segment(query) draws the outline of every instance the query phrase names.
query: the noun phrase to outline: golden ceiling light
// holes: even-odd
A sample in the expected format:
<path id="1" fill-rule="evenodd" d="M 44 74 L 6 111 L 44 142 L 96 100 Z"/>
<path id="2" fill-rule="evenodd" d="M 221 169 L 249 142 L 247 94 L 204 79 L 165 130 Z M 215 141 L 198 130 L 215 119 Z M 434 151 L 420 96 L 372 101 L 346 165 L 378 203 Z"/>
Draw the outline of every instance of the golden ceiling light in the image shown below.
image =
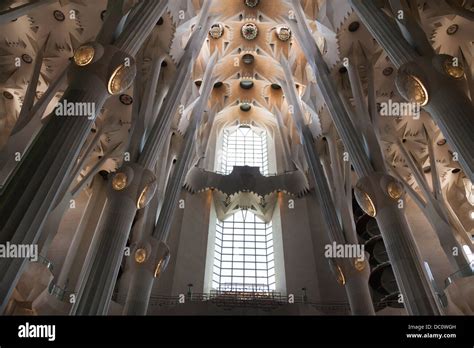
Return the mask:
<path id="1" fill-rule="evenodd" d="M 131 67 L 124 64 L 121 64 L 114 70 L 108 82 L 108 92 L 112 95 L 116 95 L 121 93 L 133 82 L 134 74 L 132 71 Z"/>
<path id="2" fill-rule="evenodd" d="M 155 278 L 159 278 L 161 274 L 166 268 L 170 259 L 170 251 L 168 246 L 162 241 L 160 241 L 157 249 L 156 254 L 159 255 L 155 258 L 160 261 L 158 261 L 154 272 L 154 276 Z"/>
<path id="3" fill-rule="evenodd" d="M 395 200 L 397 200 L 402 196 L 404 191 L 402 185 L 398 182 L 394 181 L 390 181 L 387 185 L 387 192 L 390 197 Z"/>
<path id="4" fill-rule="evenodd" d="M 356 259 L 354 262 L 354 268 L 358 271 L 360 272 L 364 270 L 366 265 L 365 260 L 363 259 Z"/>
<path id="5" fill-rule="evenodd" d="M 426 88 L 420 79 L 414 75 L 408 74 L 405 83 L 405 87 L 407 92 L 408 98 L 409 96 L 411 102 L 419 103 L 421 106 L 425 106 L 429 102 L 428 92 Z"/>
<path id="6" fill-rule="evenodd" d="M 259 0 L 244 0 L 245 5 L 248 7 L 252 8 L 256 7 L 259 3 Z"/>
<path id="7" fill-rule="evenodd" d="M 135 261 L 140 264 L 145 262 L 147 257 L 147 253 L 145 249 L 141 248 L 140 248 L 136 250 L 135 255 Z"/>
<path id="8" fill-rule="evenodd" d="M 255 39 L 256 38 L 258 34 L 258 30 L 257 26 L 253 23 L 247 23 L 243 25 L 241 31 L 242 35 L 245 39 L 250 41 Z"/>
<path id="9" fill-rule="evenodd" d="M 145 186 L 140 195 L 137 201 L 137 209 L 141 209 L 145 207 L 147 204 L 149 200 L 148 199 L 149 185 Z"/>
<path id="10" fill-rule="evenodd" d="M 162 270 L 162 265 L 164 261 L 162 258 L 158 263 L 155 270 L 154 274 L 154 278 L 159 278 L 160 275 Z"/>
<path id="11" fill-rule="evenodd" d="M 345 285 L 346 282 L 344 274 L 340 266 L 338 265 L 336 266 L 337 276 L 337 280 L 340 285 Z"/>
<path id="12" fill-rule="evenodd" d="M 463 78 L 465 74 L 463 66 L 457 61 L 454 58 L 448 57 L 444 60 L 443 64 L 443 68 L 446 73 L 450 76 L 455 79 L 461 79 Z"/>
<path id="13" fill-rule="evenodd" d="M 116 191 L 120 191 L 126 188 L 126 187 L 128 183 L 128 178 L 126 174 L 121 172 L 115 175 L 112 181 L 112 188 Z"/>
<path id="14" fill-rule="evenodd" d="M 85 66 L 91 63 L 93 59 L 95 54 L 95 50 L 93 46 L 89 45 L 85 45 L 80 47 L 75 51 L 74 56 L 73 58 L 76 65 L 81 66 Z"/>
<path id="15" fill-rule="evenodd" d="M 214 39 L 218 39 L 223 36 L 224 31 L 224 27 L 222 24 L 218 23 L 214 24 L 213 24 L 210 29 L 209 32 L 210 37 Z"/>
<path id="16" fill-rule="evenodd" d="M 154 278 L 159 278 L 161 274 L 165 268 L 167 264 L 169 257 L 169 253 L 168 253 L 162 257 L 157 264 L 154 274 Z"/>
<path id="17" fill-rule="evenodd" d="M 354 193 L 357 201 L 362 210 L 368 215 L 372 217 L 375 217 L 377 212 L 373 201 L 369 195 L 369 194 L 357 188 L 355 188 Z"/>
<path id="18" fill-rule="evenodd" d="M 288 41 L 291 37 L 292 36 L 291 29 L 287 26 L 280 26 L 276 29 L 276 33 L 279 40 L 284 42 Z"/>

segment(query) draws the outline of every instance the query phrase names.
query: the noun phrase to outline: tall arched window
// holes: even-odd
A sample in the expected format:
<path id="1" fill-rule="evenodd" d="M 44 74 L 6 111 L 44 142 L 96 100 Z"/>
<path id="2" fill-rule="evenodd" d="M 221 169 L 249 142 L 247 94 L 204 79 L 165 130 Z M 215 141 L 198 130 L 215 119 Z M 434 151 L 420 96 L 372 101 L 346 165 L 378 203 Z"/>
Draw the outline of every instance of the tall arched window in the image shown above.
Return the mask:
<path id="1" fill-rule="evenodd" d="M 266 223 L 249 210 L 240 210 L 223 221 L 217 220 L 214 256 L 214 262 L 212 282 L 212 288 L 221 291 L 258 292 L 269 292 L 275 290 L 275 269 L 272 227 L 271 223 Z"/>
<path id="2" fill-rule="evenodd" d="M 265 130 L 251 126 L 245 125 L 240 125 L 238 128 L 233 130 L 229 129 L 224 130 L 223 141 L 221 168 L 220 170 L 225 174 L 230 174 L 232 171 L 234 166 L 246 166 L 259 167 L 262 175 L 268 175 L 268 160 L 267 137 Z"/>
<path id="3" fill-rule="evenodd" d="M 208 242 L 208 253 L 209 257 L 206 262 L 207 268 L 205 282 L 207 289 L 221 291 L 270 293 L 277 290 L 281 291 L 284 285 L 283 254 L 282 248 L 281 231 L 273 226 L 272 221 L 264 221 L 253 208 L 235 210 L 233 214 L 222 220 L 215 216 L 216 223 L 210 229 L 210 238 Z M 239 125 L 224 129 L 219 144 L 221 148 L 216 167 L 222 174 L 230 174 L 235 166 L 247 166 L 258 167 L 262 175 L 268 175 L 270 164 L 268 159 L 269 137 L 266 130 L 252 125 Z M 275 259 L 274 247 L 278 251 Z"/>

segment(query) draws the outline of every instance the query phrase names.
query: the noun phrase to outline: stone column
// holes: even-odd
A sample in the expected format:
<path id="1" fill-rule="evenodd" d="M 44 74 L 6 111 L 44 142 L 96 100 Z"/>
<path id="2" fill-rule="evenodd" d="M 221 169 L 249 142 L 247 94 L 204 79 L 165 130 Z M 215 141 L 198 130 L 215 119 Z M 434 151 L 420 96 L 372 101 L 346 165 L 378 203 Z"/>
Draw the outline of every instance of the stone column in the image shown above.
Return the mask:
<path id="1" fill-rule="evenodd" d="M 91 241 L 95 228 L 91 223 L 98 223 L 106 200 L 105 184 L 106 182 L 102 176 L 98 174 L 95 178 L 91 188 L 92 192 L 83 215 L 77 228 L 74 234 L 65 259 L 58 277 L 55 283 L 58 287 L 69 291 L 74 288 L 74 284 L 71 283 L 71 273 L 74 268 L 82 266 L 83 262 L 78 263 L 78 261 L 83 261 L 88 248 L 83 249 L 83 240 L 86 239 Z"/>
<path id="2" fill-rule="evenodd" d="M 143 242 L 151 246 L 152 257 L 142 264 L 138 262 L 134 265 L 136 270 L 133 275 L 124 311 L 124 314 L 131 315 L 145 315 L 147 311 L 149 299 L 155 278 L 160 275 L 156 273 L 163 271 L 169 259 L 169 250 L 166 245 L 173 218 L 177 205 L 179 195 L 190 164 L 194 154 L 196 131 L 209 98 L 214 82 L 212 75 L 215 63 L 216 56 L 214 55 L 209 61 L 203 81 L 201 96 L 198 101 L 194 106 L 191 116 L 191 120 L 185 135 L 184 143 L 179 155 L 172 175 L 167 186 L 163 202 L 155 229 L 150 237 Z M 158 265 L 153 274 L 153 265 Z M 139 246 L 138 248 L 145 250 L 145 248 Z"/>
<path id="3" fill-rule="evenodd" d="M 34 301 L 33 306 L 38 312 L 45 315 L 56 314 L 62 315 L 68 313 L 71 306 L 69 295 L 76 293 L 75 289 L 82 270 L 87 265 L 86 256 L 94 245 L 93 238 L 96 231 L 106 203 L 106 178 L 101 175 L 97 175 L 94 179 L 92 188 L 92 192 L 80 222 L 74 235 L 63 265 L 62 266 L 60 272 L 53 281 L 55 290 L 52 295 L 46 290 Z"/>
<path id="4" fill-rule="evenodd" d="M 387 175 L 375 171 L 365 150 L 359 135 L 356 131 L 344 107 L 328 69 L 306 23 L 305 16 L 298 0 L 291 0 L 298 20 L 296 24 L 292 21 L 290 22 L 299 40 L 304 42 L 303 48 L 307 59 L 312 68 L 324 99 L 339 134 L 349 155 L 354 168 L 360 179 L 356 191 L 359 203 L 364 210 L 377 219 L 383 237 L 386 242 L 387 249 L 399 287 L 404 297 L 404 302 L 409 314 L 422 315 L 435 315 L 440 314 L 439 305 L 421 264 L 421 259 L 405 217 L 398 205 L 396 200 L 390 198 L 389 191 L 395 191 L 398 200 L 401 196 L 399 183 Z"/>
<path id="5" fill-rule="evenodd" d="M 0 239 L 2 243 L 9 241 L 16 244 L 35 244 L 39 237 L 39 233 L 52 206 L 58 198 L 58 192 L 65 188 L 64 178 L 68 177 L 69 172 L 79 152 L 81 143 L 85 141 L 93 121 L 83 116 L 76 117 L 54 117 L 43 129 L 33 147 L 25 158 L 14 178 L 7 187 L 0 201 L 0 216 L 5 217 L 0 235 Z M 25 259 L 2 259 L 0 263 L 0 298 L 4 300 L 0 306 L 0 313 L 18 280 L 25 262 Z M 65 94 L 65 99 L 88 102 L 95 99 L 101 106 L 105 100 L 104 95 L 94 88 L 87 90 L 70 89 Z M 38 175 L 31 177 L 31 169 L 38 168 Z M 34 165 L 41 161 L 39 167 Z M 92 81 L 97 85 L 97 81 Z"/>
<path id="6" fill-rule="evenodd" d="M 331 191 L 323 168 L 318 154 L 313 144 L 314 142 L 311 130 L 304 123 L 302 110 L 295 91 L 293 78 L 287 61 L 282 63 L 284 73 L 287 82 L 281 81 L 280 83 L 283 87 L 288 100 L 294 107 L 293 117 L 300 134 L 311 177 L 314 183 L 316 194 L 322 210 L 330 241 L 342 245 L 350 243 L 357 244 L 357 240 L 348 240 L 343 230 L 341 222 L 338 216 L 338 210 L 332 198 Z M 356 261 L 363 265 L 362 271 L 368 268 L 368 262 L 365 260 L 358 261 L 355 257 L 345 258 L 333 258 L 340 270 L 344 275 L 345 280 L 344 284 L 349 284 L 345 288 L 350 303 L 351 309 L 353 315 L 374 315 L 375 313 L 368 285 L 368 272 L 357 272 L 355 269 Z M 344 212 L 339 211 L 340 215 Z M 345 277 L 346 274 L 351 277 Z M 349 231 L 345 233 L 349 235 Z"/>
<path id="7" fill-rule="evenodd" d="M 173 219 L 173 215 L 176 208 L 178 199 L 191 158 L 193 154 L 194 145 L 195 127 L 191 127 L 187 131 L 184 144 L 177 161 L 176 166 L 170 179 L 167 186 L 164 198 L 163 203 L 155 229 L 152 235 L 145 238 L 142 242 L 138 243 L 137 249 L 148 250 L 155 257 L 149 257 L 146 262 L 140 262 L 136 259 L 133 267 L 134 269 L 124 310 L 124 315 L 145 315 L 146 313 L 151 292 L 154 282 L 154 276 L 153 267 L 163 261 L 165 257 L 169 257 L 169 252 L 155 253 L 160 243 L 163 250 L 167 250 L 166 242 Z M 149 245 L 149 247 L 142 246 Z"/>
<path id="8" fill-rule="evenodd" d="M 201 10 L 199 22 L 186 47 L 185 52 L 179 65 L 177 78 L 164 107 L 164 113 L 155 123 L 140 155 L 136 163 L 122 167 L 115 175 L 112 181 L 112 185 L 114 193 L 110 198 L 114 200 L 107 208 L 104 223 L 101 227 L 103 237 L 90 270 L 86 277 L 84 286 L 80 290 L 78 301 L 70 314 L 89 314 L 93 315 L 107 314 L 113 290 L 125 247 L 136 212 L 147 205 L 155 193 L 157 184 L 157 180 L 152 171 L 168 137 L 172 120 L 182 95 L 191 70 L 191 64 L 201 48 L 207 32 L 210 2 L 205 2 Z M 104 258 L 113 259 L 117 264 L 109 262 L 105 264 L 100 260 Z M 120 215 L 120 224 L 116 219 L 116 215 Z M 197 111 L 199 107 L 195 106 L 193 117 Z M 205 107 L 203 103 L 200 112 Z"/>
<path id="9" fill-rule="evenodd" d="M 117 95 L 127 88 L 135 75 L 134 55 L 156 24 L 156 18 L 160 17 L 165 8 L 165 1 L 157 2 L 151 1 L 143 3 L 137 15 L 141 19 L 130 22 L 130 28 L 120 36 L 117 46 L 104 46 L 98 43 L 91 43 L 94 52 L 88 63 L 83 66 L 74 66 L 71 73 L 71 82 L 59 104 L 74 105 L 75 109 L 72 115 L 60 116 L 58 105 L 50 119 L 37 136 L 29 152 L 23 159 L 14 178 L 10 182 L 0 198 L 0 215 L 3 219 L 0 223 L 0 243 L 7 241 L 17 244 L 33 244 L 37 242 L 42 227 L 49 212 L 71 184 L 70 172 L 88 135 L 94 121 L 111 92 Z M 2 312 L 18 280 L 25 263 L 25 259 L 0 259 L 0 312 Z M 118 68 L 124 72 L 117 88 L 112 92 L 110 84 L 112 77 L 116 76 Z M 78 106 L 86 106 L 80 112 Z"/>
<path id="10" fill-rule="evenodd" d="M 330 189 L 322 166 L 318 155 L 313 145 L 313 138 L 311 132 L 306 125 L 303 129 L 304 148 L 311 175 L 315 184 L 315 190 L 319 200 L 324 218 L 327 225 L 330 239 L 340 245 L 349 244 L 357 245 L 357 241 L 348 241 L 342 229 L 341 223 L 338 218 L 336 207 L 332 199 Z M 375 315 L 375 313 L 368 285 L 368 272 L 359 272 L 355 269 L 356 263 L 360 264 L 361 270 L 369 269 L 369 266 L 364 254 L 364 259 L 360 261 L 355 257 L 347 258 L 338 261 L 345 276 L 346 280 L 346 290 L 353 315 Z M 349 234 L 350 230 L 345 233 Z"/>
<path id="11" fill-rule="evenodd" d="M 135 164 L 121 168 L 121 172 L 114 176 L 108 188 L 108 201 L 101 226 L 95 248 L 92 252 L 91 263 L 85 273 L 84 280 L 79 287 L 76 302 L 71 310 L 71 314 L 88 315 L 107 315 L 112 294 L 120 267 L 129 234 L 137 209 L 137 199 L 154 179 L 154 175 Z M 128 186 L 122 187 L 123 183 L 119 182 L 123 175 L 130 177 L 136 176 L 140 178 L 139 182 L 132 181 Z"/>

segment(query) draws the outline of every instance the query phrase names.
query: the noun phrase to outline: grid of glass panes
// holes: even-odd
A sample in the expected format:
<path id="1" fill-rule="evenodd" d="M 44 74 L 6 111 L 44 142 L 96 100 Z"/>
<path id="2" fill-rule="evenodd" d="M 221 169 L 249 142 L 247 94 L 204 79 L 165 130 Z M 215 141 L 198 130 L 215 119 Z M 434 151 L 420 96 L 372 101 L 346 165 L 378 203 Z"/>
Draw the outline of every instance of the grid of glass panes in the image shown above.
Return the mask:
<path id="1" fill-rule="evenodd" d="M 213 271 L 213 289 L 221 291 L 256 292 L 270 292 L 275 290 L 275 272 L 272 228 L 271 223 L 266 223 L 249 210 L 240 210 L 224 221 L 217 220 L 216 226 L 215 255 Z"/>
<path id="2" fill-rule="evenodd" d="M 246 125 L 243 125 L 235 130 L 224 130 L 223 143 L 223 152 L 221 170 L 224 174 L 230 174 L 232 171 L 234 166 L 246 166 L 259 167 L 262 175 L 268 175 L 268 157 L 266 132 L 263 130 L 259 132 Z"/>

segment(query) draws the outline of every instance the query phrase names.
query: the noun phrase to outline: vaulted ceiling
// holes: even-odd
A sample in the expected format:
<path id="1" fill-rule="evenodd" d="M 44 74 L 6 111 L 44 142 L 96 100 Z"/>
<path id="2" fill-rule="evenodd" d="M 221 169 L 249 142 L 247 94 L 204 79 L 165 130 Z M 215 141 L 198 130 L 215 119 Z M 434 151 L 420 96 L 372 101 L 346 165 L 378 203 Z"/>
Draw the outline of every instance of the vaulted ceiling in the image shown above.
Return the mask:
<path id="1" fill-rule="evenodd" d="M 187 107 L 198 96 L 204 72 L 211 55 L 217 52 L 218 62 L 215 68 L 216 81 L 208 105 L 208 112 L 203 122 L 214 122 L 216 127 L 239 123 L 253 123 L 268 130 L 272 136 L 278 131 L 289 145 L 292 154 L 289 161 L 296 166 L 305 167 L 305 158 L 299 149 L 300 140 L 291 115 L 292 109 L 280 85 L 285 79 L 282 66 L 287 60 L 292 70 L 296 93 L 301 99 L 305 121 L 310 124 L 313 135 L 319 145 L 326 134 L 334 131 L 331 119 L 312 73 L 307 64 L 301 45 L 305 45 L 292 33 L 287 21 L 292 15 L 291 2 L 283 0 L 216 0 L 210 9 L 214 23 L 194 65 L 189 89 L 181 103 Z M 36 97 L 40 98 L 50 84 L 61 76 L 74 52 L 82 43 L 93 41 L 103 22 L 107 1 L 59 0 L 36 8 L 26 15 L 1 26 L 0 45 L 0 147 L 5 144 L 20 112 L 26 90 L 32 74 L 36 57 L 43 51 L 43 59 Z M 84 174 L 106 155 L 100 170 L 113 171 L 119 166 L 129 132 L 136 89 L 143 89 L 152 69 L 154 59 L 161 57 L 161 74 L 156 93 L 164 97 L 172 84 L 176 71 L 176 65 L 194 28 L 201 4 L 199 0 L 170 1 L 165 15 L 157 20 L 156 28 L 138 55 L 139 77 L 143 83 L 133 85 L 126 93 L 109 99 L 90 136 L 90 142 L 95 137 L 101 137 L 83 170 Z M 373 68 L 377 102 L 402 99 L 395 86 L 396 69 L 359 19 L 347 0 L 302 0 L 301 4 L 313 36 L 343 96 L 353 108 L 354 102 L 347 71 L 343 64 L 344 57 L 356 59 L 364 90 L 368 89 L 368 66 Z M 376 123 L 387 162 L 399 176 L 419 192 L 419 187 L 406 163 L 399 142 L 412 154 L 429 181 L 431 163 L 429 159 L 425 129 L 434 145 L 435 155 L 443 190 L 461 225 L 467 233 L 474 233 L 474 220 L 468 218 L 473 208 L 468 200 L 473 191 L 472 185 L 464 176 L 441 132 L 428 114 L 422 111 L 420 122 L 411 118 L 379 117 Z M 436 52 L 460 57 L 469 78 L 474 74 L 472 34 L 474 30 L 474 23 L 440 1 L 417 0 L 417 17 Z M 187 125 L 183 117 L 177 112 L 174 127 L 183 134 Z M 5 1 L 0 11 L 23 4 L 28 1 Z M 474 1 L 459 1 L 459 6 L 472 11 Z M 61 90 L 50 104 L 44 115 L 50 111 L 66 86 L 64 81 Z M 472 77 L 465 82 L 466 94 L 473 94 Z M 124 11 L 130 9 L 137 1 L 125 1 Z M 379 5 L 389 11 L 385 1 L 376 1 Z M 209 111 L 212 107 L 215 117 L 211 117 Z"/>

